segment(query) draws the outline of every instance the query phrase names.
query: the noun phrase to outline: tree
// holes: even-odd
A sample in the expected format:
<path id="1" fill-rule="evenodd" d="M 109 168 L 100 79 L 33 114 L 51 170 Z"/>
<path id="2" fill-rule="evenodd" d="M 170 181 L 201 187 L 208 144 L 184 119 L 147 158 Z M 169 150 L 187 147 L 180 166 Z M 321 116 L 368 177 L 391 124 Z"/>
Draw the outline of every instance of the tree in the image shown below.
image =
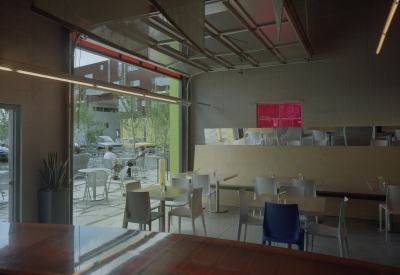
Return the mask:
<path id="1" fill-rule="evenodd" d="M 88 146 L 92 143 L 96 143 L 98 136 L 102 135 L 105 128 L 105 124 L 101 121 L 95 118 L 95 111 L 90 109 L 86 100 L 86 88 L 79 85 L 75 86 L 74 96 L 76 105 L 74 111 L 74 128 L 75 138 L 82 134 L 85 140 L 85 144 Z"/>
<path id="2" fill-rule="evenodd" d="M 133 138 L 133 148 L 135 148 L 135 144 L 137 135 L 140 128 L 143 127 L 142 120 L 143 122 L 143 117 L 142 108 L 138 106 L 138 99 L 134 97 L 130 96 L 122 96 L 114 93 L 115 102 L 118 107 L 118 111 L 115 115 L 123 127 L 127 132 L 129 134 L 129 138 Z"/>
<path id="3" fill-rule="evenodd" d="M 154 133 L 155 144 L 162 148 L 165 154 L 167 148 L 169 148 L 170 126 L 170 105 L 167 103 L 155 101 L 152 101 L 151 104 L 146 105 L 146 113 L 147 123 Z M 154 92 L 158 91 L 156 83 L 152 91 Z M 166 89 L 167 94 L 169 94 L 169 86 Z"/>
<path id="4" fill-rule="evenodd" d="M 6 143 L 9 137 L 9 113 L 8 111 L 4 109 L 0 109 L 0 140 Z"/>

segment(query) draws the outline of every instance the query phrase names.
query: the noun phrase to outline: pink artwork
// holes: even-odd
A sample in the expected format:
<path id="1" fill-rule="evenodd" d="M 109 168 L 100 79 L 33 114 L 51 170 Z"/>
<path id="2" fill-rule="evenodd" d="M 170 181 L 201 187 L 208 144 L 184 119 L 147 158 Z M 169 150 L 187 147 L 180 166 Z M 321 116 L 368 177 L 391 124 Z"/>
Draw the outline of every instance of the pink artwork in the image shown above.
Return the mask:
<path id="1" fill-rule="evenodd" d="M 257 104 L 257 128 L 297 128 L 302 127 L 302 102 L 295 102 L 293 103 L 285 103 L 263 104 Z"/>

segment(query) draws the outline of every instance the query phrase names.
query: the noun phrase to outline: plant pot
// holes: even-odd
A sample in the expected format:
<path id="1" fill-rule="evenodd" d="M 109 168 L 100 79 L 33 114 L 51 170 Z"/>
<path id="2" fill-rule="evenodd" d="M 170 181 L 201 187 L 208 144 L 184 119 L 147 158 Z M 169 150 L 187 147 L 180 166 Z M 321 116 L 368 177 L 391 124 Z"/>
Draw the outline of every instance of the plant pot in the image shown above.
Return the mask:
<path id="1" fill-rule="evenodd" d="M 37 196 L 38 194 L 38 213 L 39 223 L 62 224 L 69 224 L 69 189 L 63 189 L 55 191 L 45 190 L 39 190 Z"/>

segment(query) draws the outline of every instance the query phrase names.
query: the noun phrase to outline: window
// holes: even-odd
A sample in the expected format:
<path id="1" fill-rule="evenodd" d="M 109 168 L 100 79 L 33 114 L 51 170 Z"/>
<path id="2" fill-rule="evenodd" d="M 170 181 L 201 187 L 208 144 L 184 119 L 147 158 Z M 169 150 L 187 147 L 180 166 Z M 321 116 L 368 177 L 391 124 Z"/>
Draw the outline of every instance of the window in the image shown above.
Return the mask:
<path id="1" fill-rule="evenodd" d="M 104 70 L 104 65 L 100 65 L 100 70 Z"/>
<path id="2" fill-rule="evenodd" d="M 120 85 L 120 81 L 115 81 L 112 83 L 119 85 Z"/>
<path id="3" fill-rule="evenodd" d="M 289 103 L 285 103 L 257 104 L 257 128 L 297 128 L 302 127 L 302 102 L 291 102 Z"/>
<path id="4" fill-rule="evenodd" d="M 132 80 L 131 82 L 130 80 L 130 85 L 131 87 L 135 87 L 140 86 L 140 80 Z"/>
<path id="5" fill-rule="evenodd" d="M 138 70 L 138 67 L 132 65 L 128 65 L 127 68 L 127 70 L 128 72 Z"/>
<path id="6" fill-rule="evenodd" d="M 92 79 L 93 78 L 93 74 L 86 74 L 85 77 L 88 78 Z"/>

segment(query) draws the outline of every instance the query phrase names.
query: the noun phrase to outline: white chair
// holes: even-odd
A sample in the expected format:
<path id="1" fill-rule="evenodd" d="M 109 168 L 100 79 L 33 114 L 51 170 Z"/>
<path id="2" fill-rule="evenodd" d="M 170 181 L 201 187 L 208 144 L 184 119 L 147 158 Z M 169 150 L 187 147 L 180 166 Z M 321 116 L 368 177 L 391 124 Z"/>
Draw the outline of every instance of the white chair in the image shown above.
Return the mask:
<path id="1" fill-rule="evenodd" d="M 110 169 L 109 174 L 112 178 L 114 172 L 114 168 L 115 164 L 109 159 L 104 159 L 103 157 L 102 162 L 103 165 L 105 167 L 103 168 Z"/>
<path id="2" fill-rule="evenodd" d="M 388 141 L 386 140 L 371 140 L 370 146 L 388 146 Z"/>
<path id="3" fill-rule="evenodd" d="M 301 143 L 301 141 L 293 140 L 289 140 L 291 141 L 287 141 L 287 146 L 299 146 L 303 145 Z"/>
<path id="4" fill-rule="evenodd" d="M 248 137 L 254 141 L 255 145 L 262 145 L 263 143 L 262 134 L 258 132 L 248 132 Z"/>
<path id="5" fill-rule="evenodd" d="M 387 242 L 388 232 L 388 225 L 389 215 L 400 215 L 400 186 L 394 186 L 388 185 L 387 187 L 386 204 L 379 204 L 379 227 L 381 232 L 382 230 L 381 226 L 382 222 L 382 210 L 385 210 L 385 224 L 386 236 L 386 240 Z"/>
<path id="6" fill-rule="evenodd" d="M 277 189 L 276 185 L 275 178 L 269 178 L 257 177 L 255 178 L 255 182 L 254 199 L 255 199 L 262 194 L 277 194 Z M 255 215 L 255 211 L 253 211 L 253 215 Z M 263 211 L 260 211 L 260 216 L 262 212 Z"/>
<path id="7" fill-rule="evenodd" d="M 147 169 L 145 163 L 145 157 L 140 157 L 135 160 L 136 164 L 137 165 L 130 166 L 131 169 L 133 169 L 134 175 L 134 176 L 138 176 L 140 171 L 142 178 L 146 178 L 146 177 L 145 173 Z"/>
<path id="8" fill-rule="evenodd" d="M 340 130 L 335 130 L 337 131 L 333 132 L 332 141 L 332 147 L 334 142 L 335 137 L 342 137 L 344 138 L 345 146 L 347 146 L 346 128 L 347 127 L 342 127 L 342 128 L 341 132 Z"/>
<path id="9" fill-rule="evenodd" d="M 202 197 L 208 197 L 210 216 L 211 218 L 211 211 L 212 213 L 211 206 L 211 197 L 214 193 L 214 209 L 216 206 L 216 194 L 215 196 L 216 191 L 211 189 L 210 184 L 210 179 L 209 175 L 206 175 L 192 174 L 192 178 L 191 182 L 193 188 L 202 188 Z"/>
<path id="10" fill-rule="evenodd" d="M 228 140 L 222 145 L 238 145 L 238 141 L 236 140 Z"/>
<path id="11" fill-rule="evenodd" d="M 301 126 L 300 131 L 300 141 L 302 146 L 303 144 L 303 140 L 306 139 L 312 139 L 312 134 L 306 134 L 305 135 L 304 130 Z"/>
<path id="12" fill-rule="evenodd" d="M 4 191 L 7 190 L 8 192 L 9 184 L 9 172 L 7 171 L 0 174 L 0 191 L 3 199 L 4 201 Z"/>
<path id="13" fill-rule="evenodd" d="M 129 167 L 127 166 L 126 166 L 119 172 L 121 173 L 115 173 L 114 171 L 114 175 L 118 175 L 119 179 L 119 182 L 121 194 L 122 196 L 125 192 L 125 188 L 124 183 L 127 171 Z M 110 186 L 112 179 L 113 178 L 110 178 L 108 188 L 108 192 L 110 187 Z"/>
<path id="14" fill-rule="evenodd" d="M 312 146 L 328 146 L 328 141 L 326 140 L 322 141 L 324 140 L 316 140 L 312 141 Z"/>
<path id="15" fill-rule="evenodd" d="M 187 176 L 186 173 L 171 173 L 171 179 L 176 178 L 181 178 L 186 179 Z"/>
<path id="16" fill-rule="evenodd" d="M 398 130 L 396 129 L 394 133 L 394 137 L 396 141 L 400 141 L 400 130 Z"/>
<path id="17" fill-rule="evenodd" d="M 136 181 L 134 182 L 130 182 L 125 185 L 125 189 L 127 193 L 128 192 L 140 189 L 143 187 L 141 187 L 141 183 L 140 181 Z M 158 200 L 150 200 L 151 206 L 150 206 L 152 211 L 153 210 L 157 209 L 159 213 L 160 211 L 160 201 Z"/>
<path id="18" fill-rule="evenodd" d="M 245 138 L 244 139 L 244 144 L 247 145 L 256 145 L 255 141 L 249 137 Z"/>
<path id="19" fill-rule="evenodd" d="M 103 194 L 108 204 L 109 204 L 108 196 L 107 183 L 108 176 L 107 172 L 106 172 L 102 170 L 96 170 L 87 174 L 86 179 L 86 185 L 84 193 L 84 197 L 83 200 L 85 200 L 86 198 L 86 203 L 87 205 L 87 198 L 88 194 L 90 199 L 91 199 L 90 188 L 95 189 L 96 189 L 97 192 L 97 187 L 104 187 Z"/>
<path id="20" fill-rule="evenodd" d="M 134 223 L 138 223 L 140 225 L 140 229 L 144 224 L 144 230 L 146 230 L 146 225 L 150 226 L 149 227 L 149 231 L 151 231 L 151 223 L 152 221 L 160 218 L 166 214 L 159 212 L 152 212 L 151 209 L 150 199 L 149 192 L 127 192 L 126 197 L 126 203 L 123 221 L 123 228 L 127 228 L 128 222 Z M 160 228 L 160 222 L 159 225 Z"/>
<path id="21" fill-rule="evenodd" d="M 292 184 L 293 186 L 297 186 L 304 187 L 305 189 L 305 196 L 308 197 L 316 197 L 316 185 L 314 180 L 308 180 L 292 179 Z"/>
<path id="22" fill-rule="evenodd" d="M 286 191 L 286 194 L 290 196 L 295 196 L 304 197 L 306 196 L 305 187 L 303 186 L 280 186 L 279 191 L 282 192 Z M 300 214 L 299 216 L 300 220 L 300 223 L 304 223 L 306 226 L 308 223 L 308 218 L 304 215 Z"/>
<path id="23" fill-rule="evenodd" d="M 190 193 L 188 193 L 183 196 L 177 198 L 172 201 L 167 201 L 165 202 L 165 206 L 171 207 L 169 208 L 183 206 L 189 203 L 190 197 Z M 190 184 L 190 180 L 185 178 L 172 178 L 171 181 L 171 186 L 189 188 Z"/>
<path id="24" fill-rule="evenodd" d="M 244 242 L 246 241 L 247 229 L 247 225 L 263 226 L 263 217 L 259 217 L 251 216 L 247 213 L 249 213 L 248 208 L 246 197 L 246 192 L 244 188 L 242 188 L 238 190 L 239 196 L 239 207 L 240 207 L 239 211 L 238 232 L 237 241 L 240 241 L 241 233 L 241 229 L 243 224 L 245 225 L 244 238 Z"/>
<path id="25" fill-rule="evenodd" d="M 373 126 L 372 129 L 372 140 L 386 140 L 389 147 L 391 144 L 391 140 L 393 136 L 394 138 L 395 133 L 389 131 L 387 132 L 379 132 L 378 134 L 376 127 L 377 129 L 377 126 Z M 381 145 L 376 145 L 379 146 Z M 371 146 L 373 146 L 372 144 Z M 383 144 L 382 146 L 384 146 Z"/>
<path id="26" fill-rule="evenodd" d="M 339 244 L 339 248 L 340 256 L 343 257 L 343 245 L 344 249 L 346 258 L 349 258 L 348 246 L 347 237 L 347 230 L 345 220 L 345 212 L 348 201 L 348 197 L 344 197 L 344 201 L 341 204 L 340 208 L 339 223 L 337 228 L 324 225 L 312 222 L 308 224 L 305 228 L 306 239 L 305 241 L 307 247 L 308 243 L 308 236 L 311 235 L 310 247 L 310 251 L 313 252 L 313 237 L 316 236 L 332 238 L 337 238 Z"/>
<path id="27" fill-rule="evenodd" d="M 202 203 L 202 188 L 195 188 L 193 191 L 193 196 L 191 200 L 190 207 L 190 209 L 185 207 L 181 207 L 175 208 L 168 212 L 168 232 L 170 232 L 170 228 L 171 218 L 173 216 L 177 216 L 179 219 L 178 232 L 181 233 L 181 219 L 182 217 L 186 218 L 190 218 L 192 223 L 193 234 L 196 235 L 195 230 L 195 226 L 194 221 L 196 218 L 201 216 L 202 220 L 203 227 L 206 238 L 207 237 L 204 218 Z"/>
<path id="28" fill-rule="evenodd" d="M 278 146 L 281 144 L 279 142 L 280 140 L 283 146 L 283 141 L 281 133 L 279 128 L 277 128 L 275 132 L 267 134 L 266 137 L 267 144 L 272 144 L 270 140 L 272 139 L 276 139 Z"/>
<path id="29" fill-rule="evenodd" d="M 317 141 L 315 140 L 322 141 L 327 141 L 327 138 L 326 131 L 322 130 L 313 130 L 312 133 L 312 137 L 313 141 Z"/>

